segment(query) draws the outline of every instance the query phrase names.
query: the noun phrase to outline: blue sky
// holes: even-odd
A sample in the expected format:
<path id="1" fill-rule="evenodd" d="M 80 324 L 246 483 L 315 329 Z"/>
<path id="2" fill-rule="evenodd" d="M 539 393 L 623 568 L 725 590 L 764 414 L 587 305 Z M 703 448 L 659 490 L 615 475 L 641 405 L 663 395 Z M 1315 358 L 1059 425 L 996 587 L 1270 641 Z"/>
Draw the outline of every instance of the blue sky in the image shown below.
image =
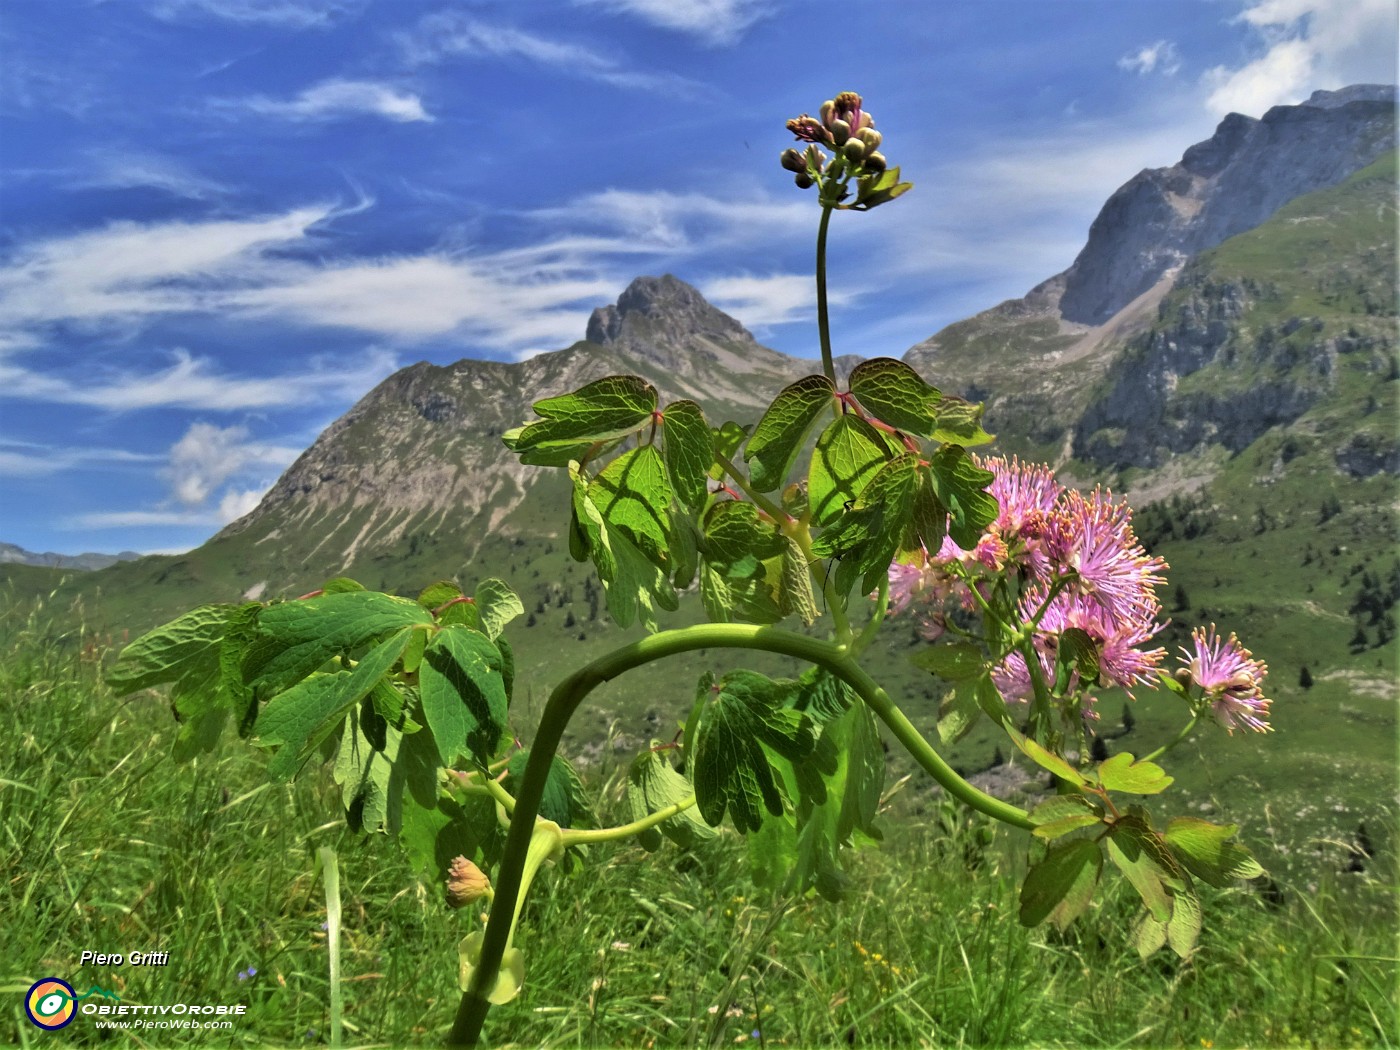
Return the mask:
<path id="1" fill-rule="evenodd" d="M 816 206 L 776 163 L 789 138 L 782 123 L 842 89 L 860 90 L 885 137 L 883 151 L 917 187 L 894 205 L 833 222 L 832 284 L 836 351 L 897 356 L 944 325 L 1023 292 L 1070 264 L 1104 198 L 1141 168 L 1172 164 L 1231 110 L 1252 114 L 1344 83 L 1395 81 L 1394 0 L 895 0 L 880 4 L 747 0 L 10 0 L 0 10 L 0 540 L 56 552 L 189 549 L 246 510 L 321 430 L 394 369 L 423 359 L 444 365 L 465 356 L 516 359 L 581 339 L 590 309 L 612 301 L 634 275 L 675 272 L 745 323 L 767 344 L 800 357 L 816 354 L 809 278 Z"/>

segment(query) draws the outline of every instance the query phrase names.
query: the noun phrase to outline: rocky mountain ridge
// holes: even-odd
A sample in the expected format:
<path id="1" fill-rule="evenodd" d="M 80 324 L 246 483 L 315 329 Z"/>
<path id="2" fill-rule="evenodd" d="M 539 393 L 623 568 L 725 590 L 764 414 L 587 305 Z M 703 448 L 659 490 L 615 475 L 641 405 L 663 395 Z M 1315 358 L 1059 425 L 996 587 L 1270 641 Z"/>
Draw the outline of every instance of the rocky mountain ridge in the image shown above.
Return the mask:
<path id="1" fill-rule="evenodd" d="M 986 402 L 989 428 L 1009 436 L 1018 451 L 1062 464 L 1087 452 L 1081 424 L 1126 346 L 1165 322 L 1160 311 L 1187 263 L 1243 232 L 1258 227 L 1290 201 L 1336 185 L 1379 159 L 1395 156 L 1395 87 L 1359 85 L 1332 92 L 1317 92 L 1303 105 L 1274 107 L 1258 121 L 1235 113 L 1224 118 L 1213 137 L 1188 149 L 1177 166 L 1141 171 L 1110 198 L 1093 224 L 1086 245 L 1069 269 L 1044 281 L 1020 299 L 1011 300 L 944 329 L 907 351 L 905 360 L 943 387 Z M 1123 466 L 1121 455 L 1094 460 L 1101 466 Z M 1229 307 L 1198 305 L 1208 313 Z"/>
<path id="2" fill-rule="evenodd" d="M 43 567 L 87 571 L 102 569 L 119 562 L 132 560 L 142 557 L 138 552 L 124 551 L 117 554 L 86 552 L 76 555 L 59 554 L 51 551 L 38 553 L 7 542 L 0 542 L 0 564 L 19 564 Z"/>

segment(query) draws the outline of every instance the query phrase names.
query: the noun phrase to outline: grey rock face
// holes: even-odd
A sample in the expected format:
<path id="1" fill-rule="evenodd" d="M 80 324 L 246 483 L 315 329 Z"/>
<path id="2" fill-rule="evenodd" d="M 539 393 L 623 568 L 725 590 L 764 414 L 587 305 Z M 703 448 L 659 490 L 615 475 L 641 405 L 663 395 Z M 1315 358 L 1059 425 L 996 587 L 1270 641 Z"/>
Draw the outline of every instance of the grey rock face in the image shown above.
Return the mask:
<path id="1" fill-rule="evenodd" d="M 1189 148 L 1176 166 L 1141 171 L 1110 198 L 1090 228 L 1088 242 L 1066 274 L 1059 312 L 1069 322 L 1100 324 L 1189 258 L 1261 223 L 1292 198 L 1337 183 L 1396 147 L 1394 86 L 1359 85 L 1333 92 L 1317 92 L 1303 105 L 1273 107 L 1259 120 L 1232 113 L 1221 122 L 1212 138 Z"/>

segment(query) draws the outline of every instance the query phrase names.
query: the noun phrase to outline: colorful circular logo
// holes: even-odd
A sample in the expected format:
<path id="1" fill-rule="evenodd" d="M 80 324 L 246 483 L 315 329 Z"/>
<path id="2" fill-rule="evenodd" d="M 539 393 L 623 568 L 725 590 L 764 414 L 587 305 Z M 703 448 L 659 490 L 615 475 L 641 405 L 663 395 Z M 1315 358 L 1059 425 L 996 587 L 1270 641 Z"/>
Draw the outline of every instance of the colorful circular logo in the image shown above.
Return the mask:
<path id="1" fill-rule="evenodd" d="M 46 978 L 35 983 L 26 995 L 25 1007 L 28 1017 L 36 1026 L 48 1030 L 62 1029 L 72 1021 L 76 1013 L 76 993 L 70 984 L 58 978 Z"/>

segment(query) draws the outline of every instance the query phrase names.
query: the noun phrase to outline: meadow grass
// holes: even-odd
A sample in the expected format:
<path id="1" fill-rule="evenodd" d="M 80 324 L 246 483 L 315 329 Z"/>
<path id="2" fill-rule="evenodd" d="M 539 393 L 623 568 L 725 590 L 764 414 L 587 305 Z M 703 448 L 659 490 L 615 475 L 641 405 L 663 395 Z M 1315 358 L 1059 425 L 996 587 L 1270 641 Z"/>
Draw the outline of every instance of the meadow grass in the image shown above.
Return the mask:
<path id="1" fill-rule="evenodd" d="M 1394 836 L 1378 828 L 1376 852 L 1362 872 L 1340 873 L 1330 859 L 1280 876 L 1274 893 L 1246 885 L 1205 894 L 1206 933 L 1190 962 L 1161 953 L 1143 963 L 1127 940 L 1137 906 L 1115 884 L 1088 917 L 1065 934 L 1022 928 L 1016 920 L 1016 884 L 1026 859 L 1022 836 L 984 836 L 982 827 L 913 785 L 893 800 L 886 843 L 853 856 L 854 894 L 839 906 L 816 900 L 781 901 L 751 886 L 742 842 L 729 834 L 702 853 L 595 847 L 582 866 L 550 870 L 532 893 L 517 942 L 527 959 L 526 991 L 490 1017 L 486 1036 L 497 1045 L 542 1046 L 1184 1046 L 1396 1046 Z M 446 908 L 438 887 L 421 885 L 385 836 L 356 837 L 345 831 L 328 777 L 311 770 L 293 785 L 270 785 L 260 751 L 235 741 L 184 767 L 170 758 L 174 727 L 166 702 L 153 692 L 118 701 L 99 681 L 106 648 L 40 607 L 9 611 L 0 634 L 0 709 L 10 741 L 0 754 L 0 825 L 4 869 L 0 889 L 0 981 L 9 1005 L 0 1015 L 0 1042 L 10 1045 L 320 1045 L 328 1042 L 331 1006 L 326 897 L 315 858 L 322 846 L 334 849 L 340 866 L 340 973 L 346 1046 L 439 1044 L 456 1009 L 456 943 L 478 916 Z M 246 1002 L 248 1011 L 229 1032 L 110 1033 L 83 1016 L 59 1034 L 42 1033 L 23 1017 L 22 992 L 46 975 L 113 990 L 127 1003 Z M 169 951 L 164 968 L 78 966 L 81 951 Z M 605 763 L 589 772 L 604 814 L 619 812 L 619 770 Z"/>

